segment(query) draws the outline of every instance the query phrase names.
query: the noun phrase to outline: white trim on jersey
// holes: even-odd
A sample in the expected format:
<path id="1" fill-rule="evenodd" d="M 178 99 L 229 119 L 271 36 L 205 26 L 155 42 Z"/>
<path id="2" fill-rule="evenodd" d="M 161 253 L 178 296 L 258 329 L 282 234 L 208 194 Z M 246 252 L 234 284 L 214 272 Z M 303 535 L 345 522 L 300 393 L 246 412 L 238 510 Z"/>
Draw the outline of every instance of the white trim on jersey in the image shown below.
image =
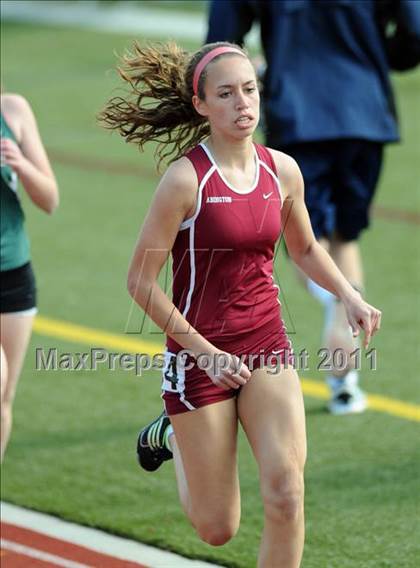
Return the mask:
<path id="1" fill-rule="evenodd" d="M 196 212 L 194 214 L 188 221 L 184 222 L 187 225 L 183 228 L 189 228 L 189 242 L 190 264 L 190 284 L 185 306 L 182 314 L 185 318 L 190 308 L 191 301 L 195 286 L 195 252 L 194 248 L 195 238 L 195 222 L 199 214 L 201 208 L 203 188 L 212 174 L 216 171 L 215 166 L 212 166 L 203 178 L 200 184 L 198 192 L 198 196 Z"/>
<path id="2" fill-rule="evenodd" d="M 189 239 L 190 267 L 190 284 L 187 296 L 186 303 L 182 314 L 185 318 L 190 308 L 192 296 L 195 286 L 195 276 L 196 272 L 195 261 L 195 252 L 194 248 L 195 236 L 195 222 L 190 226 Z"/>
<path id="3" fill-rule="evenodd" d="M 200 145 L 203 149 L 211 162 L 216 168 L 219 175 L 223 182 L 229 189 L 238 194 L 242 195 L 246 195 L 254 191 L 258 185 L 260 176 L 260 166 L 259 168 L 260 161 L 256 150 L 253 144 L 255 166 L 256 166 L 255 178 L 252 185 L 250 189 L 244 190 L 239 190 L 234 187 L 227 181 L 217 163 L 213 157 L 210 151 L 205 144 L 201 141 Z"/>
<path id="4" fill-rule="evenodd" d="M 280 182 L 277 175 L 273 171 L 266 163 L 259 159 L 260 163 L 273 178 L 277 185 L 280 197 L 280 208 L 282 208 L 284 201 L 283 193 L 282 191 Z"/>
<path id="5" fill-rule="evenodd" d="M 196 209 L 193 216 L 183 221 L 180 226 L 180 231 L 185 229 L 190 228 L 196 219 L 201 209 L 202 197 L 203 188 L 212 174 L 213 174 L 216 169 L 216 165 L 212 165 L 203 178 L 199 186 L 198 191 L 197 202 Z"/>

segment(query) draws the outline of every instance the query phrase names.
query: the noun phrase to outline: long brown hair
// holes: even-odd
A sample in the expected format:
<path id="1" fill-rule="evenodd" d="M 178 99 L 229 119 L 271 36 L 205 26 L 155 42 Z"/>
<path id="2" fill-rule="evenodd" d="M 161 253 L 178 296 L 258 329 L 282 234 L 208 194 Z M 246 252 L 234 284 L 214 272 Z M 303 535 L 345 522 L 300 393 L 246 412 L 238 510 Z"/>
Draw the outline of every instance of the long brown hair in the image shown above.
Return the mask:
<path id="1" fill-rule="evenodd" d="M 197 113 L 192 104 L 193 88 L 193 78 L 195 67 L 206 53 L 219 46 L 229 46 L 237 48 L 247 55 L 240 47 L 227 42 L 219 42 L 205 45 L 198 51 L 192 55 L 185 51 L 173 42 L 141 46 L 138 42 L 134 42 L 132 52 L 128 52 L 121 58 L 118 70 L 120 76 L 130 87 L 126 97 L 112 97 L 98 117 L 104 127 L 118 131 L 129 142 L 136 143 L 141 150 L 146 142 L 153 141 L 158 142 L 155 153 L 159 166 L 163 159 L 170 157 L 170 161 L 174 161 L 210 134 L 210 127 L 206 118 Z M 198 85 L 198 97 L 205 99 L 204 87 L 207 69 L 203 70 Z"/>

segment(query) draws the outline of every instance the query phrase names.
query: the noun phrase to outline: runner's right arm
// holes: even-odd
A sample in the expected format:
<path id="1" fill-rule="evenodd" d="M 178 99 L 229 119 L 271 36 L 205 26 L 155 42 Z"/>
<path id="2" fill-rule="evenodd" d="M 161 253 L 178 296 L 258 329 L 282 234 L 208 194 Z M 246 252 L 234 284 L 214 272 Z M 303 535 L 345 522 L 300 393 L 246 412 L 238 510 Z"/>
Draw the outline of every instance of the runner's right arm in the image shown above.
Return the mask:
<path id="1" fill-rule="evenodd" d="M 34 204 L 47 213 L 53 213 L 59 202 L 59 196 L 57 183 L 40 135 L 35 117 L 29 104 L 23 96 L 15 94 L 2 94 L 2 110 L 19 144 L 10 139 L 1 139 L 1 150 L 2 160 L 16 172 L 25 190 Z"/>
<path id="2" fill-rule="evenodd" d="M 136 302 L 164 332 L 196 357 L 201 354 L 217 355 L 222 352 L 200 335 L 182 315 L 158 284 L 158 276 L 171 251 L 181 224 L 186 219 L 192 216 L 195 209 L 198 182 L 193 166 L 187 158 L 181 158 L 170 166 L 160 182 L 139 236 L 129 268 L 128 281 L 128 291 Z M 223 388 L 235 388 L 246 383 L 250 375 L 247 366 L 243 365 L 238 373 L 227 371 L 218 377 L 210 376 L 214 383 Z"/>

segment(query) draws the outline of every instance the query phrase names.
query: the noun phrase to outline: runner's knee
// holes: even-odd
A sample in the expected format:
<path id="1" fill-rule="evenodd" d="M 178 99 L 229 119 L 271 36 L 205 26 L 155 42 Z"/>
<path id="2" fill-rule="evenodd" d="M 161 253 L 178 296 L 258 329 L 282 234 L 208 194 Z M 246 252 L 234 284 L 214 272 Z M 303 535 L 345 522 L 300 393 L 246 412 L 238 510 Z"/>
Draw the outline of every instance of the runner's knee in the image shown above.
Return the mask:
<path id="1" fill-rule="evenodd" d="M 266 517 L 267 515 L 272 521 L 280 523 L 297 521 L 301 513 L 303 506 L 304 487 L 303 478 L 303 472 L 297 467 L 291 467 L 286 469 L 275 471 L 266 476 L 262 484 L 262 494 Z"/>
<path id="2" fill-rule="evenodd" d="M 232 520 L 224 518 L 215 518 L 209 519 L 198 519 L 193 523 L 196 529 L 197 533 L 201 540 L 213 546 L 222 546 L 232 539 L 235 535 L 238 529 L 238 524 Z"/>

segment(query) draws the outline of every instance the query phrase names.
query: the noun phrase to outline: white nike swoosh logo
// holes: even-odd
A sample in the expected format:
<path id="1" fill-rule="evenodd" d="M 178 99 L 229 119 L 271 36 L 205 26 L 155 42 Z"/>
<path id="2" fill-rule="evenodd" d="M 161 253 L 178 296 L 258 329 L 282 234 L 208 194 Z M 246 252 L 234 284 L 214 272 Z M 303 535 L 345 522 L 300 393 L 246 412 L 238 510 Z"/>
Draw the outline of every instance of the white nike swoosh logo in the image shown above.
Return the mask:
<path id="1" fill-rule="evenodd" d="M 271 192 L 267 194 L 263 194 L 263 198 L 266 199 L 267 199 L 274 193 L 272 192 Z"/>

